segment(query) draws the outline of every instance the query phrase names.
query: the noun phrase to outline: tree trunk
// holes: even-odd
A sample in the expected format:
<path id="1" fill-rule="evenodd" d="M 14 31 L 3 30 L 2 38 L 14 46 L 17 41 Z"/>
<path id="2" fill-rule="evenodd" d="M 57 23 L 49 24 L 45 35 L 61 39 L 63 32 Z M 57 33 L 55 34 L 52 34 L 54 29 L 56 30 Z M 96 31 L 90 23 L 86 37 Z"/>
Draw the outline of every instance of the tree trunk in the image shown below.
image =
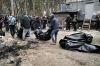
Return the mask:
<path id="1" fill-rule="evenodd" d="M 14 1 L 13 0 L 9 0 L 11 1 L 11 15 L 14 15 Z"/>

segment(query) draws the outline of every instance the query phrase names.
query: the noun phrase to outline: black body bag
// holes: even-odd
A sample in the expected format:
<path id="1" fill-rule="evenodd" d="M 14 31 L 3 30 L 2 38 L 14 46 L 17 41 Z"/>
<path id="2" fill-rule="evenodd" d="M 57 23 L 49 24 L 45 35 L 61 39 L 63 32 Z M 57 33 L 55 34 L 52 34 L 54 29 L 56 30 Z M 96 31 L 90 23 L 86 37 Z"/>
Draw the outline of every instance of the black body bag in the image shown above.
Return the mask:
<path id="1" fill-rule="evenodd" d="M 50 37 L 51 34 L 51 31 L 53 30 L 48 30 L 45 32 L 44 32 L 40 30 L 36 30 L 34 33 L 37 39 L 38 39 L 42 41 L 47 41 L 51 39 L 51 35 Z"/>
<path id="2" fill-rule="evenodd" d="M 90 34 L 80 33 L 76 33 L 74 34 L 73 34 L 66 36 L 62 39 L 59 41 L 60 47 L 67 50 L 73 50 L 83 52 L 96 53 L 100 53 L 100 46 L 94 45 L 91 44 L 93 38 Z"/>

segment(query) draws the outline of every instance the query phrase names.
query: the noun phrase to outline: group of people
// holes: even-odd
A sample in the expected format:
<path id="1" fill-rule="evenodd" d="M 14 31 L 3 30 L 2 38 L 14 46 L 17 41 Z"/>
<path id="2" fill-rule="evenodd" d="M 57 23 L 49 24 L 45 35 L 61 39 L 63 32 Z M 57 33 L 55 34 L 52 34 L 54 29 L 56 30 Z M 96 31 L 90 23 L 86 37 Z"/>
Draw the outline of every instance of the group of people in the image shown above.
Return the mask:
<path id="1" fill-rule="evenodd" d="M 46 29 L 46 26 L 48 26 L 50 31 L 51 30 L 52 30 L 51 34 L 52 44 L 56 44 L 57 36 L 59 29 L 59 24 L 57 18 L 53 15 L 52 15 L 49 17 L 39 17 L 35 16 L 37 17 L 28 16 L 27 14 L 24 14 L 22 15 L 18 18 L 17 17 L 13 15 L 7 16 L 0 15 L 0 27 L 1 31 L 3 31 L 2 28 L 5 27 L 6 31 L 10 31 L 10 33 L 12 37 L 13 38 L 14 38 L 16 33 L 17 33 L 17 30 L 21 29 L 19 28 L 23 29 L 22 38 L 23 41 L 25 41 L 26 37 L 27 34 L 29 37 L 32 37 L 31 34 L 32 29 L 33 31 L 37 29 L 42 29 L 40 30 L 45 29 Z"/>
<path id="2" fill-rule="evenodd" d="M 23 28 L 22 39 L 23 40 L 27 39 L 26 38 L 26 35 L 29 36 L 33 37 L 31 36 L 31 32 L 33 29 L 33 31 L 38 29 L 42 29 L 40 30 L 45 29 L 46 29 L 47 25 L 49 28 L 50 29 L 47 29 L 52 31 L 50 36 L 51 36 L 52 41 L 53 43 L 51 44 L 56 44 L 57 39 L 57 35 L 59 31 L 59 21 L 56 16 L 52 14 L 52 15 L 48 17 L 43 17 L 45 16 L 41 17 L 35 16 L 30 16 L 25 13 L 26 14 L 23 14 L 19 17 L 13 16 L 15 15 L 6 16 L 0 15 L 0 31 L 3 31 L 2 28 L 5 27 L 6 31 L 10 31 L 11 36 L 14 38 L 16 33 L 17 33 L 17 30 L 19 30 L 19 26 L 22 30 Z M 77 15 L 74 15 L 74 17 L 72 17 L 69 15 L 68 14 L 65 20 L 66 26 L 66 30 L 70 30 L 72 27 L 74 31 L 78 31 L 76 30 L 80 27 L 78 27 L 78 22 Z M 96 23 L 95 24 L 96 30 L 99 30 L 100 28 L 100 16 L 97 16 L 96 19 Z"/>
<path id="3" fill-rule="evenodd" d="M 75 14 L 73 19 L 70 15 L 69 15 L 68 14 L 65 20 L 66 24 L 66 30 L 70 30 L 72 24 L 72 26 L 74 31 L 77 31 L 77 16 Z"/>
<path id="4" fill-rule="evenodd" d="M 72 17 L 69 15 L 68 14 L 65 20 L 66 26 L 66 30 L 70 30 L 72 27 L 74 31 L 78 31 L 76 30 L 83 27 L 82 26 L 84 20 L 80 22 L 80 21 L 77 17 L 77 15 L 74 15 L 74 17 Z M 99 30 L 100 30 L 100 15 L 96 15 L 94 23 L 94 29 Z M 91 20 L 92 22 L 92 19 Z M 81 24 L 80 25 L 80 23 L 81 23 Z"/>

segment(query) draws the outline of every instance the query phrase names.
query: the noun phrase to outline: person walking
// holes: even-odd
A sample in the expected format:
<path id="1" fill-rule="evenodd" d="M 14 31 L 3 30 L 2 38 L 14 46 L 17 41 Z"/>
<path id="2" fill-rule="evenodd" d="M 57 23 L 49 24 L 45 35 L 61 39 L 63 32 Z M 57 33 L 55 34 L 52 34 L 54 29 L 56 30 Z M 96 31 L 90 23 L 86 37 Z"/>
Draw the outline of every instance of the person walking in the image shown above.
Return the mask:
<path id="1" fill-rule="evenodd" d="M 10 33 L 13 38 L 14 38 L 16 27 L 16 20 L 15 16 L 12 15 L 8 17 L 9 25 Z"/>
<path id="2" fill-rule="evenodd" d="M 53 43 L 51 44 L 55 45 L 57 40 L 57 35 L 59 30 L 59 26 L 58 19 L 53 15 L 51 15 L 50 20 L 49 26 L 49 30 L 53 31 L 51 33 L 51 38 Z"/>

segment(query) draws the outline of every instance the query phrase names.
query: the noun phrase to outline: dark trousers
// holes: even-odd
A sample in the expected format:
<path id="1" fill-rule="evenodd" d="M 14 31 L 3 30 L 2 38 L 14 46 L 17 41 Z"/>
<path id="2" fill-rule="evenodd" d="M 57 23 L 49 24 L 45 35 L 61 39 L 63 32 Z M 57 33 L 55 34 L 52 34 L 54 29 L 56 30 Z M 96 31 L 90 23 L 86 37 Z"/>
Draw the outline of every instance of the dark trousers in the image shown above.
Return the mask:
<path id="1" fill-rule="evenodd" d="M 74 22 L 72 24 L 74 31 L 77 31 L 77 24 L 78 23 Z"/>
<path id="2" fill-rule="evenodd" d="M 14 39 L 15 31 L 15 25 L 9 25 L 11 35 Z"/>

